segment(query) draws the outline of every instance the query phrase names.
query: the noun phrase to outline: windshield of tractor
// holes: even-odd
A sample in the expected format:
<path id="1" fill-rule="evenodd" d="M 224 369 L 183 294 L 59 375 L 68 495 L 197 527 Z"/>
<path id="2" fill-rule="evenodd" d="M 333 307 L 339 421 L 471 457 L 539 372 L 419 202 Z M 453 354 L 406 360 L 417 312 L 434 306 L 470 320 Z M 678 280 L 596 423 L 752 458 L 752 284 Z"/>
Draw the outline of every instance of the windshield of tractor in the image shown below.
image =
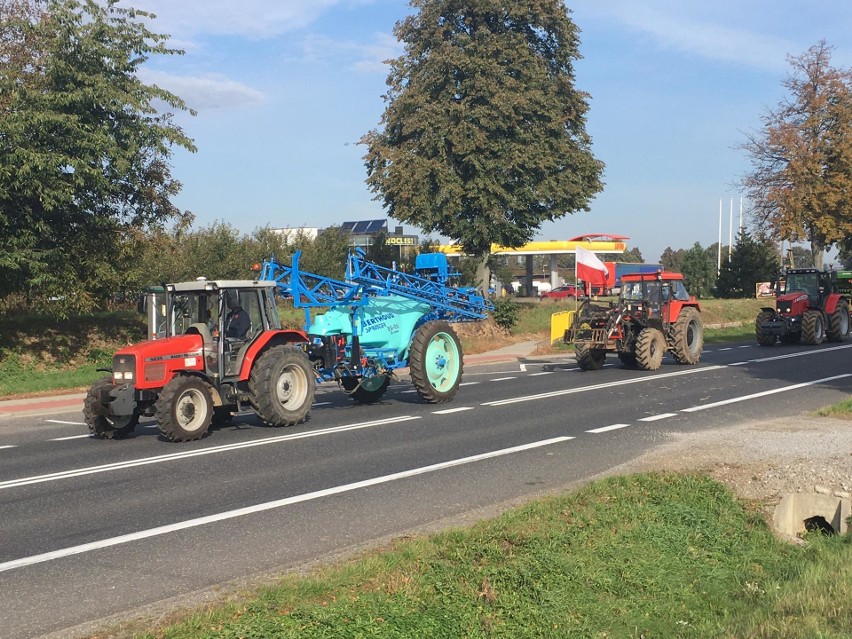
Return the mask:
<path id="1" fill-rule="evenodd" d="M 790 293 L 796 291 L 802 291 L 806 293 L 810 296 L 814 296 L 818 295 L 819 281 L 818 273 L 811 272 L 809 273 L 787 273 L 785 292 Z"/>
<path id="2" fill-rule="evenodd" d="M 681 301 L 690 301 L 690 296 L 682 280 L 672 280 L 671 283 L 673 291 L 673 299 Z"/>
<path id="3" fill-rule="evenodd" d="M 630 282 L 623 284 L 623 297 L 625 300 L 636 301 L 640 301 L 644 300 L 646 296 L 643 290 L 643 282 Z"/>
<path id="4" fill-rule="evenodd" d="M 172 297 L 172 335 L 183 335 L 191 325 L 200 323 L 208 326 L 211 330 L 218 325 L 218 295 L 212 291 L 200 291 L 196 292 L 175 293 Z"/>

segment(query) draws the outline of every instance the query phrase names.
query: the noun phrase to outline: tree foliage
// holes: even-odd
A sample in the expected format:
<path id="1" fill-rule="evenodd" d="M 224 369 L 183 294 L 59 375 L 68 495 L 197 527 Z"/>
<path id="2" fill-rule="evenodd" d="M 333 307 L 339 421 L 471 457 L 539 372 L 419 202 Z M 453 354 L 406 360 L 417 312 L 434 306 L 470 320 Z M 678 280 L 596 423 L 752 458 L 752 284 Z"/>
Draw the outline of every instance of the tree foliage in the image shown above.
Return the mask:
<path id="1" fill-rule="evenodd" d="M 395 219 L 447 236 L 460 243 L 468 254 L 484 258 L 493 243 L 515 247 L 530 240 L 542 222 L 557 219 L 572 211 L 588 210 L 591 197 L 601 189 L 602 164 L 590 152 L 591 141 L 585 129 L 588 96 L 574 87 L 574 61 L 579 58 L 578 31 L 561 0 L 532 0 L 522 3 L 496 3 L 491 0 L 410 0 L 415 13 L 396 25 L 395 34 L 405 46 L 405 54 L 392 61 L 381 128 L 367 133 L 361 141 L 366 147 L 367 184 Z"/>
<path id="2" fill-rule="evenodd" d="M 681 272 L 685 251 L 684 249 L 679 249 L 675 250 L 670 247 L 666 247 L 660 257 L 660 263 L 666 271 Z"/>
<path id="3" fill-rule="evenodd" d="M 700 298 L 710 296 L 715 287 L 716 275 L 716 266 L 705 249 L 697 241 L 693 247 L 683 252 L 683 256 L 680 271 L 684 277 L 685 285 L 690 293 Z"/>
<path id="4" fill-rule="evenodd" d="M 791 95 L 763 117 L 763 131 L 751 134 L 742 146 L 752 162 L 752 172 L 744 178 L 743 182 L 753 203 L 753 212 L 759 224 L 769 224 L 777 238 L 792 241 L 807 240 L 816 251 L 832 245 L 848 243 L 852 234 L 852 72 L 847 69 L 835 69 L 830 64 L 831 47 L 822 41 L 801 55 L 787 58 L 792 68 L 783 85 Z"/>
<path id="5" fill-rule="evenodd" d="M 774 281 L 779 269 L 779 255 L 772 242 L 764 239 L 754 239 L 747 230 L 742 230 L 739 235 L 730 259 L 723 259 L 716 287 L 717 296 L 728 298 L 743 298 L 754 297 L 756 290 L 755 285 L 760 282 Z"/>
<path id="6" fill-rule="evenodd" d="M 36 299 L 61 298 L 59 308 L 82 310 L 117 290 L 136 257 L 130 249 L 137 243 L 139 230 L 154 228 L 183 214 L 170 202 L 181 186 L 170 174 L 169 158 L 175 145 L 194 151 L 193 143 L 173 121 L 172 113 L 159 113 L 155 104 L 180 111 L 187 108 L 178 97 L 158 87 L 143 84 L 136 73 L 149 56 L 181 53 L 166 46 L 166 37 L 150 32 L 139 20 L 148 14 L 116 6 L 118 0 L 1 0 L 0 9 L 0 261 L 4 276 L 0 286 L 0 297 L 15 292 Z"/>

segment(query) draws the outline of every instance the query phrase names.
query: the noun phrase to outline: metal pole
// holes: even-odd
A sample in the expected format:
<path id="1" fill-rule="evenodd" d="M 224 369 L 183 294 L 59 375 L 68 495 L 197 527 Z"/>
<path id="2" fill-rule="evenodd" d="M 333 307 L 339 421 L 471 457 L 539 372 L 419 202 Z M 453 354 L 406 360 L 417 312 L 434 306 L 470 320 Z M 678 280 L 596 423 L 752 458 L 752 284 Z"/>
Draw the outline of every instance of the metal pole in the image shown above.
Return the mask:
<path id="1" fill-rule="evenodd" d="M 732 258 L 733 232 L 732 234 L 733 224 L 733 197 L 731 197 L 730 200 L 729 230 L 729 252 L 728 261 L 730 262 Z"/>
<path id="2" fill-rule="evenodd" d="M 719 208 L 719 223 L 718 242 L 717 247 L 718 251 L 717 260 L 717 278 L 719 275 L 721 270 L 722 234 L 722 218 L 723 214 L 722 209 L 722 200 L 720 197 Z"/>

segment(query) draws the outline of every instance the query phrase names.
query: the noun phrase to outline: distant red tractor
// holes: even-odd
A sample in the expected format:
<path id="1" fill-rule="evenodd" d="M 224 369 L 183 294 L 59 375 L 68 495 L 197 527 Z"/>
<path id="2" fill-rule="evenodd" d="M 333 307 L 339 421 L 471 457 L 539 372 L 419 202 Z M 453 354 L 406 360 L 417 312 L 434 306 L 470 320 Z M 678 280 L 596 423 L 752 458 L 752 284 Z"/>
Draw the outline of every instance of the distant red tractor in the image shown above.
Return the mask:
<path id="1" fill-rule="evenodd" d="M 755 319 L 755 332 L 758 345 L 771 346 L 780 340 L 784 344 L 802 343 L 816 346 L 826 340 L 835 342 L 845 340 L 850 332 L 849 300 L 837 291 L 831 272 L 818 270 L 814 268 L 787 269 L 782 287 L 776 300 L 776 308 L 763 307 Z"/>
<path id="2" fill-rule="evenodd" d="M 624 274 L 619 300 L 606 306 L 585 301 L 571 325 L 565 332 L 564 341 L 574 345 L 577 362 L 583 370 L 596 370 L 603 366 L 607 352 L 615 352 L 624 365 L 654 371 L 660 367 L 665 353 L 670 350 L 679 364 L 694 364 L 699 361 L 703 348 L 703 326 L 698 302 L 686 291 L 681 274 L 668 272 Z"/>

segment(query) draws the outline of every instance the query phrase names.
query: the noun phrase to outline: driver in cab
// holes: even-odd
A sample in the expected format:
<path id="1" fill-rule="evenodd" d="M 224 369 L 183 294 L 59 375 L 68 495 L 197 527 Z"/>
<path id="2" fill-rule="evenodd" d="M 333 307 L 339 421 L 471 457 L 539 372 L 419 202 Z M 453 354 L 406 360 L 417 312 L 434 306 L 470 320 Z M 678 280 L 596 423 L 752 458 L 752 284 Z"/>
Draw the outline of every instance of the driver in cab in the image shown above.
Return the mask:
<path id="1" fill-rule="evenodd" d="M 237 297 L 229 297 L 227 303 L 229 311 L 225 320 L 225 338 L 245 339 L 250 326 L 250 319 L 247 312 L 241 307 Z"/>

